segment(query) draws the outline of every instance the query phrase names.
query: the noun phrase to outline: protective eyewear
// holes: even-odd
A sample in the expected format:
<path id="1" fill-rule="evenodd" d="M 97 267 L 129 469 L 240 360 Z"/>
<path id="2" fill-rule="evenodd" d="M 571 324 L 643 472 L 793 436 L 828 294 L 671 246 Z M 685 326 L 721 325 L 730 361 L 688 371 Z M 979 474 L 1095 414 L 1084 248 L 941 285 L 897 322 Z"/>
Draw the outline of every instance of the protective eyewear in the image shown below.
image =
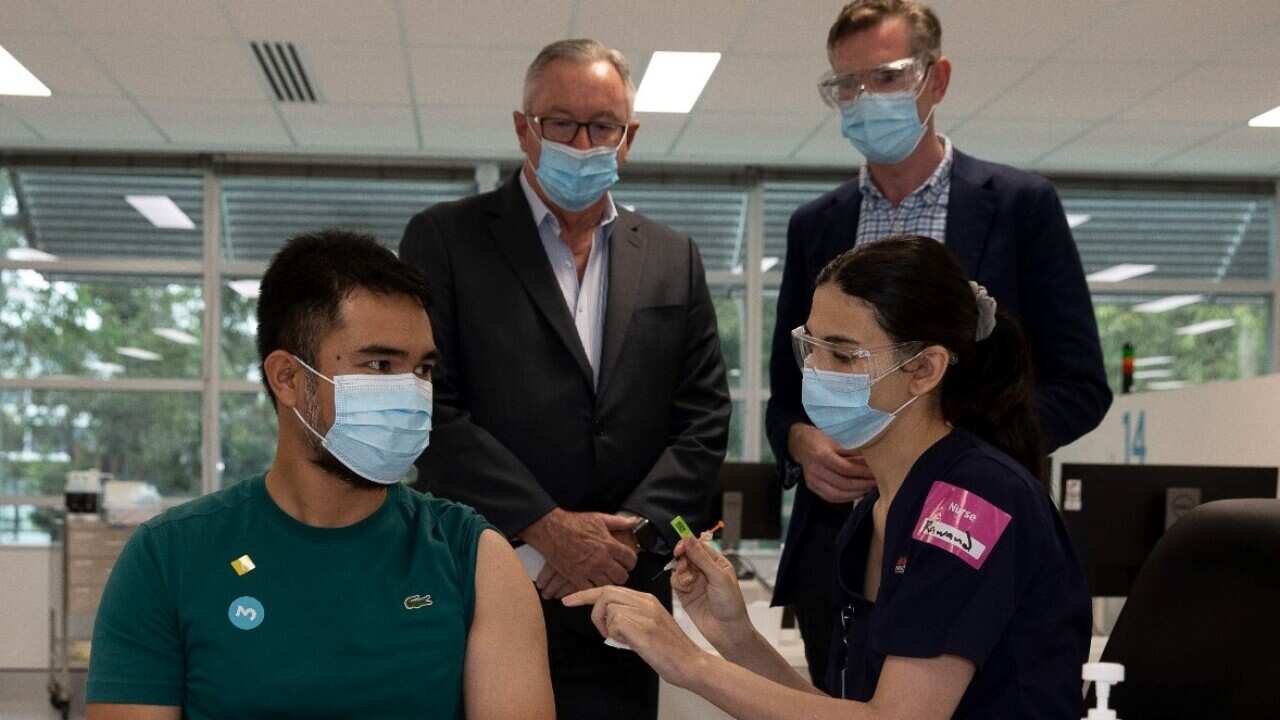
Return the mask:
<path id="1" fill-rule="evenodd" d="M 877 348 L 863 348 L 850 344 L 829 342 L 806 334 L 804 325 L 794 329 L 791 333 L 793 348 L 798 365 L 802 371 L 816 371 L 823 374 L 838 373 L 842 376 L 862 376 L 862 382 L 871 383 L 899 367 L 913 355 L 917 354 L 926 347 L 926 343 L 919 341 L 904 342 Z"/>
<path id="2" fill-rule="evenodd" d="M 866 93 L 877 95 L 916 91 L 922 83 L 933 60 L 922 57 L 910 57 L 886 63 L 870 69 L 840 74 L 829 72 L 823 75 L 818 82 L 818 90 L 823 102 L 832 108 L 838 109 L 853 103 Z"/>

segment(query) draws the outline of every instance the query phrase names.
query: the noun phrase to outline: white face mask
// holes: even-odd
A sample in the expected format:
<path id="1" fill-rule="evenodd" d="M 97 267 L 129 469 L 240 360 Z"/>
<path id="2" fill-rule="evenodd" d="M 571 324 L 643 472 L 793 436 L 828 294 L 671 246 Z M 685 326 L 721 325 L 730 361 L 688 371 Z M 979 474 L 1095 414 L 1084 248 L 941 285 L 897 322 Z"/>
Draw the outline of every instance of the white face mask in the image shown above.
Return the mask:
<path id="1" fill-rule="evenodd" d="M 576 211 L 589 207 L 601 198 L 618 180 L 617 148 L 599 147 L 583 150 L 542 138 L 536 175 L 542 188 L 554 203 L 565 210 Z"/>
<path id="2" fill-rule="evenodd" d="M 913 153 L 925 135 L 928 123 L 936 107 L 930 109 L 927 117 L 922 121 L 919 117 L 916 102 L 924 87 L 923 81 L 919 90 L 876 95 L 867 94 L 842 109 L 842 133 L 868 161 L 882 165 L 893 165 L 903 161 Z"/>
<path id="3" fill-rule="evenodd" d="M 879 378 L 871 379 L 868 375 L 823 371 L 808 367 L 802 370 L 802 403 L 806 413 L 815 426 L 845 449 L 856 449 L 866 446 L 882 434 L 899 414 L 920 396 L 914 396 L 890 413 L 870 406 L 871 387 L 877 382 L 906 364 L 907 360 Z"/>
<path id="4" fill-rule="evenodd" d="M 391 485 L 400 480 L 428 445 L 432 421 L 433 390 L 431 383 L 411 373 L 386 376 L 355 374 L 326 377 L 295 356 L 306 369 L 335 386 L 335 421 L 323 437 L 294 409 L 295 414 L 307 429 L 321 441 L 322 446 L 354 473 L 376 483 Z"/>

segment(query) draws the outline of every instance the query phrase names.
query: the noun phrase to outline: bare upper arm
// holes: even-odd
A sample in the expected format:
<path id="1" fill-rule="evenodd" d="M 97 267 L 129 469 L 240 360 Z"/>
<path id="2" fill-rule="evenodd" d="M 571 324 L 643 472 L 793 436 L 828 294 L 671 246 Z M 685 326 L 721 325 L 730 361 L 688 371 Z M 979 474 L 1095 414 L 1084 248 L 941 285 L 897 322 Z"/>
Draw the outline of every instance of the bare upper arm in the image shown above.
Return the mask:
<path id="1" fill-rule="evenodd" d="M 977 668 L 971 660 L 955 655 L 943 655 L 935 658 L 914 658 L 890 656 L 884 662 L 875 693 L 869 704 L 877 717 L 886 719 L 945 720 L 952 717 Z"/>
<path id="2" fill-rule="evenodd" d="M 548 661 L 544 620 L 534 587 L 508 542 L 497 532 L 487 529 L 480 536 L 475 578 L 475 610 L 467 641 L 467 651 L 464 672 L 464 697 L 467 717 L 471 720 L 495 720 L 518 717 L 534 720 L 554 718 L 555 713 Z"/>
<path id="3" fill-rule="evenodd" d="M 96 703 L 87 705 L 86 720 L 178 720 L 181 715 L 179 707 L 171 706 L 137 705 Z"/>

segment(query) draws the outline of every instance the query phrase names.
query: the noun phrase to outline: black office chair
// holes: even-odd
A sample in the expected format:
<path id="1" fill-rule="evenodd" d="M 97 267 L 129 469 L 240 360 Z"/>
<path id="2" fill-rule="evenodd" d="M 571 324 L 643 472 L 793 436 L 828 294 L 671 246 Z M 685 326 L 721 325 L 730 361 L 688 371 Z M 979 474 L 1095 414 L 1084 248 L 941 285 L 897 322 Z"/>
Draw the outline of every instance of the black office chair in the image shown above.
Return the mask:
<path id="1" fill-rule="evenodd" d="M 1126 680 L 1112 690 L 1111 705 L 1124 720 L 1231 718 L 1280 718 L 1280 500 L 1242 499 L 1210 502 L 1190 512 L 1166 532 L 1141 569 L 1103 653 L 1102 661 L 1124 663 Z"/>

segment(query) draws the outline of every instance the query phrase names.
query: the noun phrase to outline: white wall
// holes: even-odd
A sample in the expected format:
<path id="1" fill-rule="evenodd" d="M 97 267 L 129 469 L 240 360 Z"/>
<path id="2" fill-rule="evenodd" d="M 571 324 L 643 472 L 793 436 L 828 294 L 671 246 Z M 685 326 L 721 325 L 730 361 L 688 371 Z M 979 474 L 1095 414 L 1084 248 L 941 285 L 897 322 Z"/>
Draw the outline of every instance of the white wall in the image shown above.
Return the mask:
<path id="1" fill-rule="evenodd" d="M 0 669 L 48 668 L 49 659 L 49 615 L 52 551 L 47 547 L 0 547 Z"/>
<path id="2" fill-rule="evenodd" d="M 1237 381 L 1213 383 L 1176 390 L 1117 396 L 1105 419 L 1096 430 L 1054 454 L 1055 476 L 1063 463 L 1126 463 L 1124 415 L 1129 413 L 1130 435 L 1134 434 L 1139 417 L 1143 418 L 1147 464 L 1249 466 L 1280 466 L 1280 373 Z"/>

